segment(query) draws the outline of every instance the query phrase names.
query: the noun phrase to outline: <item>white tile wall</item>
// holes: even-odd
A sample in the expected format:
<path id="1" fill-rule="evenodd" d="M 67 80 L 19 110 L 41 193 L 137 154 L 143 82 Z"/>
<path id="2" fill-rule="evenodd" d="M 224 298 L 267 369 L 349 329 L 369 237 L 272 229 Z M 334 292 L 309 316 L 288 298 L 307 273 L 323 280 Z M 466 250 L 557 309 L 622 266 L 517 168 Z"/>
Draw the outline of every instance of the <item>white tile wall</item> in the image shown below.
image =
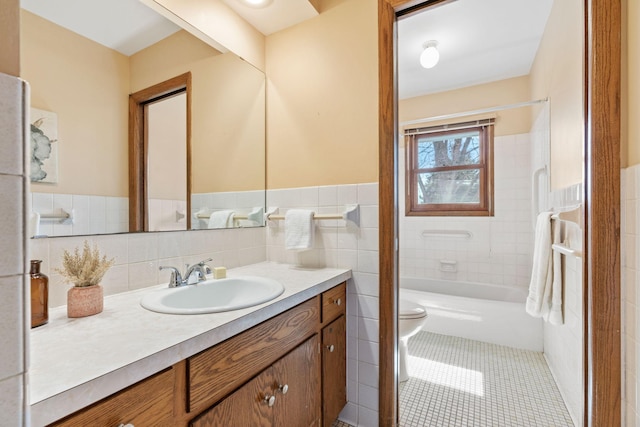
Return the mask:
<path id="1" fill-rule="evenodd" d="M 293 264 L 302 267 L 336 267 L 353 269 L 353 277 L 347 284 L 348 299 L 347 310 L 347 389 L 348 403 L 339 418 L 355 426 L 374 427 L 378 425 L 378 371 L 379 363 L 378 324 L 379 320 L 378 231 L 378 183 L 367 184 L 328 186 L 273 190 L 267 191 L 267 206 L 278 206 L 281 215 L 291 208 L 307 208 L 319 213 L 343 212 L 345 204 L 360 204 L 360 228 L 341 220 L 315 221 L 315 245 L 313 249 L 297 253 L 285 250 L 283 222 L 271 222 L 267 228 L 267 256 L 270 261 Z"/>
<path id="2" fill-rule="evenodd" d="M 582 355 L 583 343 L 582 327 L 583 323 L 582 261 L 580 257 L 562 256 L 563 270 L 564 324 L 557 326 L 548 323 L 544 323 L 544 355 L 575 425 L 579 426 L 583 425 L 583 359 Z M 549 198 L 552 208 L 556 211 L 574 207 L 582 202 L 582 184 L 551 192 Z M 582 232 L 579 226 L 566 222 L 563 230 L 564 242 L 572 248 L 582 251 Z"/>
<path id="3" fill-rule="evenodd" d="M 621 220 L 622 236 L 621 242 L 622 256 L 622 284 L 621 295 L 622 305 L 621 309 L 622 337 L 622 404 L 623 426 L 640 426 L 640 394 L 638 390 L 640 384 L 638 377 L 640 358 L 638 358 L 640 342 L 639 334 L 640 330 L 638 323 L 640 316 L 638 309 L 640 305 L 640 295 L 637 291 L 638 283 L 640 283 L 640 262 L 638 258 L 640 254 L 640 220 L 638 216 L 640 209 L 640 164 L 623 170 L 621 174 L 621 207 L 622 216 Z"/>
<path id="4" fill-rule="evenodd" d="M 52 219 L 41 219 L 37 232 L 38 236 L 69 236 L 93 234 L 121 233 L 128 231 L 129 221 L 128 213 L 129 207 L 128 197 L 115 197 L 33 192 L 29 194 L 31 211 L 41 214 L 52 214 L 73 213 L 73 221 L 68 223 L 62 223 L 58 220 Z M 30 235 L 36 233 L 31 229 Z"/>
<path id="5" fill-rule="evenodd" d="M 533 242 L 533 232 L 531 208 L 531 155 L 529 134 L 495 137 L 494 146 L 494 191 L 495 217 L 404 217 L 404 198 L 400 196 L 400 266 L 401 276 L 490 283 L 521 287 L 528 286 L 530 279 Z M 472 238 L 446 237 L 423 237 L 422 230 L 466 230 L 472 232 Z M 442 271 L 441 260 L 456 261 L 456 272 Z M 404 171 L 404 153 L 401 149 L 399 170 Z M 404 194 L 404 179 L 400 179 L 400 194 Z"/>
<path id="6" fill-rule="evenodd" d="M 49 277 L 49 306 L 54 307 L 66 304 L 66 293 L 70 285 L 54 270 L 60 267 L 63 250 L 72 250 L 77 247 L 82 247 L 84 240 L 88 240 L 91 245 L 96 244 L 102 252 L 116 260 L 115 265 L 109 269 L 102 282 L 105 294 L 108 295 L 163 283 L 168 283 L 169 271 L 159 271 L 159 266 L 166 265 L 181 267 L 186 263 L 191 264 L 207 258 L 212 258 L 211 266 L 223 266 L 230 268 L 266 261 L 266 240 L 264 227 L 243 229 L 213 230 L 153 233 L 102 235 L 79 237 L 66 237 L 35 239 L 31 240 L 30 258 L 43 260 L 41 271 Z"/>
<path id="7" fill-rule="evenodd" d="M 28 189 L 25 158 L 27 119 L 24 114 L 28 109 L 28 86 L 17 78 L 0 73 L 0 191 L 3 196 L 3 202 L 0 208 L 0 228 L 2 255 L 0 259 L 0 361 L 0 412 L 3 425 L 22 426 L 28 425 L 28 407 L 26 395 L 28 342 L 24 340 L 28 327 L 29 310 L 25 310 L 24 302 L 28 294 L 26 286 L 26 257 L 27 245 L 24 235 L 25 223 L 24 214 L 27 201 L 25 196 Z"/>

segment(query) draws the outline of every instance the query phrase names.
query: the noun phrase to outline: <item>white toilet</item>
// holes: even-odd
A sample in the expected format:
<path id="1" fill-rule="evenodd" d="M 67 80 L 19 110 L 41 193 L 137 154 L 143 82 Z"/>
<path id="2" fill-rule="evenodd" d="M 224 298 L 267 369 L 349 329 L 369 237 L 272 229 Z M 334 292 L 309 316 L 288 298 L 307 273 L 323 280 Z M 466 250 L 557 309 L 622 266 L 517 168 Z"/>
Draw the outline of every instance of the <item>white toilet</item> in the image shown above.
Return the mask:
<path id="1" fill-rule="evenodd" d="M 407 367 L 408 348 L 407 350 L 408 339 L 420 331 L 427 318 L 426 310 L 423 306 L 401 298 L 399 302 L 399 382 L 407 381 L 409 377 Z"/>

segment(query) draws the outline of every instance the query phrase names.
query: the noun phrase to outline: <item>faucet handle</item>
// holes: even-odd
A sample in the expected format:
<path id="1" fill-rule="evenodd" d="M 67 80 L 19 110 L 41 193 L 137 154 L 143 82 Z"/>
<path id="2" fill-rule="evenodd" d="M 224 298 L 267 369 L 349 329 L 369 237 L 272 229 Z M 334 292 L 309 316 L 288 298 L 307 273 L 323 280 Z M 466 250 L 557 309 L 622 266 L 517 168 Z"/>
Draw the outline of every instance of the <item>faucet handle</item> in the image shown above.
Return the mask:
<path id="1" fill-rule="evenodd" d="M 180 286 L 184 283 L 183 282 L 182 276 L 180 272 L 177 268 L 169 266 L 160 266 L 159 269 L 160 270 L 168 269 L 171 270 L 171 275 L 170 280 L 168 286 L 171 288 Z"/>
<path id="2" fill-rule="evenodd" d="M 212 261 L 212 258 L 208 258 L 208 259 L 201 261 L 197 264 L 199 265 L 202 267 L 203 267 L 205 275 L 209 275 L 212 274 L 212 270 L 210 266 L 206 264 L 207 262 Z"/>

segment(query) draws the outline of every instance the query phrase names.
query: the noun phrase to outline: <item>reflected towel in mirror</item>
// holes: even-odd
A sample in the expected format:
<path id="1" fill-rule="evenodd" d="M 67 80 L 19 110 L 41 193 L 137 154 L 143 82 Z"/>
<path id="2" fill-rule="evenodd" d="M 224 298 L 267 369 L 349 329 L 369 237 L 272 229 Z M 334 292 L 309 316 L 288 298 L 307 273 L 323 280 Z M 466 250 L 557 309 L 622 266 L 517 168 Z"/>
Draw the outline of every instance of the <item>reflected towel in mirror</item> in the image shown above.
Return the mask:
<path id="1" fill-rule="evenodd" d="M 208 223 L 208 228 L 211 229 L 229 228 L 233 227 L 234 214 L 234 210 L 222 210 L 211 213 Z"/>

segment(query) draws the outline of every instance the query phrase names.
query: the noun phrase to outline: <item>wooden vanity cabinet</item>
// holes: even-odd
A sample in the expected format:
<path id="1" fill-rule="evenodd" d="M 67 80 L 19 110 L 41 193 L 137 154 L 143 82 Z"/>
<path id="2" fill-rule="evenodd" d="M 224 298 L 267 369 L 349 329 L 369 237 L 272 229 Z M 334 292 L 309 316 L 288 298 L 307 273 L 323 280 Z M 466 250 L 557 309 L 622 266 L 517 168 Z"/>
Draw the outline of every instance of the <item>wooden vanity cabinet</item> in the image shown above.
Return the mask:
<path id="1" fill-rule="evenodd" d="M 320 371 L 319 338 L 316 334 L 265 370 L 222 401 L 192 421 L 189 427 L 212 427 L 216 426 L 235 427 L 258 426 L 318 426 L 320 419 Z"/>
<path id="2" fill-rule="evenodd" d="M 51 425 L 54 426 L 79 426 L 114 427 L 129 423 L 137 427 L 273 426 L 314 427 L 331 425 L 346 403 L 346 285 L 343 283 L 179 363 L 132 386 Z"/>

